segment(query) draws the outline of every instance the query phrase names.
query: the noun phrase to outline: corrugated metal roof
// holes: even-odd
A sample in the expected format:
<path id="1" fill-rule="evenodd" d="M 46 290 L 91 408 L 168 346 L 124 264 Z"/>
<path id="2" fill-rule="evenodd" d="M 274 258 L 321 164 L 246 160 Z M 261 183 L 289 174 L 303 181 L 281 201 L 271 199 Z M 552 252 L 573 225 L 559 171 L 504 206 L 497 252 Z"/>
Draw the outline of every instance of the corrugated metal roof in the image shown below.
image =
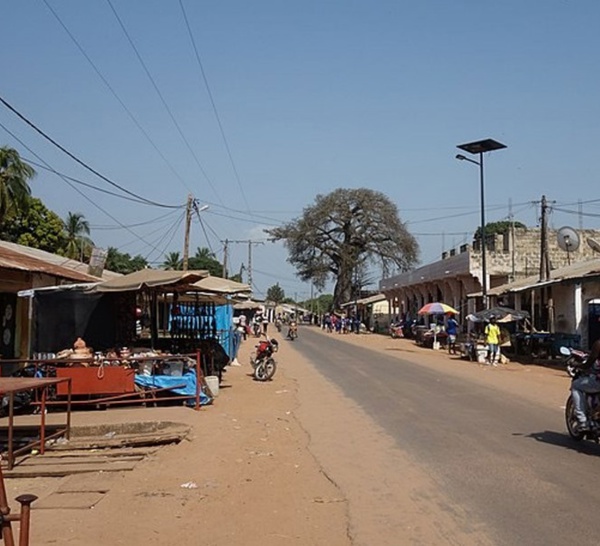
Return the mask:
<path id="1" fill-rule="evenodd" d="M 5 241 L 0 241 L 0 266 L 19 270 L 44 271 L 49 273 L 48 268 L 44 269 L 39 269 L 33 268 L 33 264 L 42 262 L 48 266 L 54 266 L 59 268 L 57 271 L 76 273 L 80 275 L 74 277 L 58 274 L 65 278 L 88 281 L 97 281 L 99 278 L 88 274 L 88 264 L 74 260 L 42 250 Z M 121 274 L 106 270 L 103 270 L 102 279 L 107 280 L 121 276 Z M 3 256 L 6 256 L 6 265 L 3 265 Z M 36 261 L 34 262 L 27 262 L 28 258 Z M 28 267 L 28 263 L 31 263 L 32 268 Z"/>
<path id="2" fill-rule="evenodd" d="M 387 298 L 385 295 L 380 293 L 380 294 L 371 295 L 371 296 L 347 302 L 341 305 L 342 308 L 351 306 L 355 305 L 367 305 L 375 303 L 386 300 Z"/>
<path id="3" fill-rule="evenodd" d="M 544 286 L 555 284 L 566 281 L 573 281 L 590 277 L 600 276 L 600 258 L 588 261 L 580 262 L 561 268 L 551 271 L 549 280 L 539 281 L 539 276 L 532 276 L 488 290 L 488 295 L 500 295 L 512 292 L 519 292 Z"/>
<path id="4" fill-rule="evenodd" d="M 0 268 L 12 269 L 21 271 L 42 273 L 70 280 L 89 282 L 98 281 L 98 278 L 51 262 L 34 256 L 30 253 L 20 251 L 21 248 L 27 248 L 20 245 L 16 245 L 2 241 L 0 243 Z M 7 245 L 20 249 L 16 250 Z"/>

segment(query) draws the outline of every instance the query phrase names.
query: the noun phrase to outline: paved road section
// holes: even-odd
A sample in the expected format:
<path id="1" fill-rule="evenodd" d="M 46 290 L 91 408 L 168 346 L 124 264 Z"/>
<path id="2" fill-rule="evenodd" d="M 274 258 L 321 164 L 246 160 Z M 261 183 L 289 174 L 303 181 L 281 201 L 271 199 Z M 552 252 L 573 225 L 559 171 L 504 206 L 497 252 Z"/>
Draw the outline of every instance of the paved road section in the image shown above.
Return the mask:
<path id="1" fill-rule="evenodd" d="M 541 386 L 522 373 L 511 374 L 505 370 L 484 370 L 475 363 L 462 364 L 460 376 L 452 371 L 453 361 L 443 354 L 443 366 L 419 363 L 419 353 L 374 351 L 367 344 L 348 343 L 337 336 L 324 334 L 311 328 L 302 328 L 293 348 L 313 363 L 319 372 L 359 406 L 372 421 L 392 438 L 397 448 L 406 453 L 434 482 L 448 505 L 442 508 L 466 525 L 479 526 L 492 544 L 518 544 L 539 545 L 560 544 L 597 545 L 600 535 L 600 447 L 589 442 L 574 443 L 566 435 L 558 396 L 564 405 L 569 380 L 560 380 L 565 387 L 564 393 L 557 394 L 556 386 L 548 386 L 548 398 Z M 477 538 L 473 543 L 486 542 Z"/>

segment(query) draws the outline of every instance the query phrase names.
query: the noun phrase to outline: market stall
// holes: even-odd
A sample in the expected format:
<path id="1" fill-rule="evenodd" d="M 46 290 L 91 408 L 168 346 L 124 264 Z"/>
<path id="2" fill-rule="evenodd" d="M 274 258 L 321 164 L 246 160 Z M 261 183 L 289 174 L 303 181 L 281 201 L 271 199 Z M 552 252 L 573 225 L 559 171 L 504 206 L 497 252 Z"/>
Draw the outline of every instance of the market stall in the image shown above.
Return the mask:
<path id="1" fill-rule="evenodd" d="M 108 281 L 70 288 L 57 287 L 53 290 L 31 291 L 24 295 L 30 296 L 35 334 L 30 361 L 2 362 L 3 372 L 30 369 L 34 375 L 72 378 L 74 403 L 94 403 L 104 405 L 176 399 L 194 401 L 196 407 L 211 400 L 205 393 L 204 376 L 221 373 L 230 360 L 228 338 L 232 329 L 230 294 L 249 289 L 246 285 L 224 280 L 209 280 L 206 271 L 177 271 L 143 270 Z M 62 394 L 59 389 L 56 394 L 59 402 Z"/>
<path id="2" fill-rule="evenodd" d="M 501 334 L 500 339 L 500 346 L 502 353 L 516 354 L 514 343 L 515 336 L 519 336 L 529 319 L 530 314 L 526 311 L 520 311 L 505 307 L 494 307 L 466 316 L 470 326 L 467 340 L 460 344 L 461 353 L 464 357 L 481 362 L 485 360 L 488 348 L 484 336 L 484 328 L 491 318 L 495 318 L 500 329 Z"/>

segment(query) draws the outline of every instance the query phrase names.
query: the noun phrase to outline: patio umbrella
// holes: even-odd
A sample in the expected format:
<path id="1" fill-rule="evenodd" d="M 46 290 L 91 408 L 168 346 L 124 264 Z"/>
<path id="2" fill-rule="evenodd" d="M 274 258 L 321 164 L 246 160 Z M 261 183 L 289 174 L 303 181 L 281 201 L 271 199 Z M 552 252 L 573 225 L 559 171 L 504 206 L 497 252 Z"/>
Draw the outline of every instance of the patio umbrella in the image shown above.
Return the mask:
<path id="1" fill-rule="evenodd" d="M 459 314 L 459 312 L 452 307 L 444 303 L 438 302 L 433 302 L 425 305 L 418 311 L 418 315 L 437 314 Z"/>
<path id="2" fill-rule="evenodd" d="M 518 311 L 507 307 L 493 307 L 493 308 L 477 312 L 473 314 L 473 321 L 478 322 L 489 321 L 492 316 L 496 318 L 498 322 L 508 322 L 521 320 L 529 318 L 530 314 L 526 311 L 522 310 Z"/>

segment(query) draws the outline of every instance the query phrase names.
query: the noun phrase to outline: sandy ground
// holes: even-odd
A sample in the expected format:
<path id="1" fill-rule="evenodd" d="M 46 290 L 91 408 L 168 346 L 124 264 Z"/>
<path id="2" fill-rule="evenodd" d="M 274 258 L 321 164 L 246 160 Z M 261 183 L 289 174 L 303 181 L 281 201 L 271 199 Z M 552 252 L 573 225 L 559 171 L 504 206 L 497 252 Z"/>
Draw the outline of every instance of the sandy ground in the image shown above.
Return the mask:
<path id="1" fill-rule="evenodd" d="M 281 545 L 376 546 L 407 544 L 489 544 L 484 527 L 466 519 L 460 510 L 441 496 L 433 480 L 355 405 L 321 376 L 311 363 L 304 360 L 291 343 L 282 343 L 277 359 L 280 366 L 272 382 L 256 383 L 250 376 L 249 355 L 256 341 L 251 338 L 240 347 L 239 367 L 229 367 L 214 404 L 197 412 L 183 407 L 112 409 L 102 412 L 75 412 L 74 425 L 168 420 L 189 425 L 192 431 L 187 441 L 164 447 L 140 462 L 130 472 L 82 474 L 65 478 L 6 479 L 9 501 L 15 510 L 14 496 L 32 492 L 41 498 L 33 505 L 31 545 L 181 544 L 223 546 Z M 478 381 L 490 381 L 512 392 L 526 391 L 553 406 L 563 402 L 569 382 L 563 371 L 510 364 L 494 369 L 450 358 L 445 354 L 416 347 L 411 341 L 370 335 L 360 336 L 339 336 L 340 343 L 355 343 L 434 367 L 439 366 Z"/>

